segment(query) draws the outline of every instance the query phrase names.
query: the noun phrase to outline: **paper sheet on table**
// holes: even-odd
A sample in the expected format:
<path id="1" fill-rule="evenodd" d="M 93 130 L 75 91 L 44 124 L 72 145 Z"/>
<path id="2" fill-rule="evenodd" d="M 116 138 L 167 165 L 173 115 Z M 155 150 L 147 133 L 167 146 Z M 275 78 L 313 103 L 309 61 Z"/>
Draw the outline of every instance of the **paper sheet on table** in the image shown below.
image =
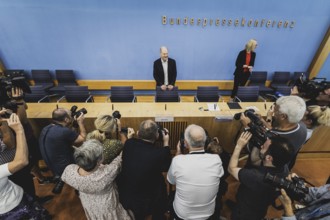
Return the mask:
<path id="1" fill-rule="evenodd" d="M 220 111 L 219 107 L 217 103 L 207 103 L 208 109 L 210 111 Z"/>
<path id="2" fill-rule="evenodd" d="M 255 106 L 249 106 L 245 108 L 247 109 L 245 110 L 252 109 L 256 112 L 261 111 Z"/>

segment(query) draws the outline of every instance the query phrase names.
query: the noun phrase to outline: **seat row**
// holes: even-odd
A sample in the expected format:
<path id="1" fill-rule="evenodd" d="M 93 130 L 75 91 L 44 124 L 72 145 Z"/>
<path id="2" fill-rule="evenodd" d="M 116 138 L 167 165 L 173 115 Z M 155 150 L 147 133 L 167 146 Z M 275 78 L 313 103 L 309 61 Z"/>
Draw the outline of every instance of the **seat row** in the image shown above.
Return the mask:
<path id="1" fill-rule="evenodd" d="M 48 102 L 52 96 L 61 96 L 57 101 L 65 99 L 70 102 L 93 102 L 93 97 L 90 93 L 87 86 L 78 86 L 73 70 L 55 70 L 57 85 L 55 86 L 49 70 L 31 70 L 31 73 L 34 84 L 31 88 L 32 93 L 26 95 L 26 101 L 33 102 Z M 306 79 L 309 74 L 305 72 L 294 72 L 291 76 L 290 72 L 274 72 L 273 78 L 271 82 L 270 86 L 266 86 L 268 75 L 267 71 L 254 71 L 251 75 L 247 88 L 239 88 L 236 99 L 234 100 L 243 101 L 256 101 L 256 94 L 263 96 L 268 95 L 274 96 L 275 92 L 285 95 L 290 95 L 292 85 L 302 76 Z M 112 102 L 127 102 L 136 101 L 132 86 L 119 88 L 114 86 L 110 88 L 111 94 L 108 99 Z M 198 87 L 196 93 L 194 100 L 197 101 L 214 102 L 219 100 L 219 88 L 216 86 L 205 86 L 203 87 Z M 158 102 L 163 100 L 167 102 L 172 101 L 180 101 L 180 99 L 177 86 L 171 91 L 163 91 L 159 89 L 156 89 L 155 101 Z M 24 72 L 23 70 L 7 70 L 13 73 Z"/>

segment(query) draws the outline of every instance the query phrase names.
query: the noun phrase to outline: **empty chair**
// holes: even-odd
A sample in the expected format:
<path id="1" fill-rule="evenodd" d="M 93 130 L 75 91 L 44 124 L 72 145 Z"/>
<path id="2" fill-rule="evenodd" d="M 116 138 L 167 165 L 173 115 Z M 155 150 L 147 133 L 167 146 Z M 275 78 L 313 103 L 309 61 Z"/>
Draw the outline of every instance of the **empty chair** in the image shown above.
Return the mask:
<path id="1" fill-rule="evenodd" d="M 268 93 L 273 92 L 273 89 L 270 88 L 265 86 L 265 85 L 267 78 L 267 71 L 253 71 L 250 77 L 250 78 L 249 86 L 259 86 L 259 92 L 262 93 Z"/>
<path id="2" fill-rule="evenodd" d="M 58 101 L 59 102 L 63 99 L 65 98 L 67 102 L 94 102 L 93 96 L 90 93 L 88 89 L 88 86 L 64 86 L 65 90 L 65 95 L 61 97 Z"/>
<path id="3" fill-rule="evenodd" d="M 283 72 L 277 71 L 275 72 L 274 73 L 273 78 L 271 83 L 271 87 L 274 89 L 276 89 L 277 86 L 284 86 L 288 85 L 289 82 L 291 77 L 290 76 L 290 72 Z"/>
<path id="4" fill-rule="evenodd" d="M 257 86 L 239 86 L 238 89 L 237 93 L 234 100 L 236 100 L 240 102 L 254 102 L 258 101 L 259 97 L 259 87 Z"/>
<path id="5" fill-rule="evenodd" d="M 111 102 L 136 102 L 136 98 L 134 95 L 133 86 L 112 86 L 111 88 L 110 86 L 111 94 L 108 98 L 108 101 L 110 98 Z"/>
<path id="6" fill-rule="evenodd" d="M 217 86 L 198 86 L 197 88 L 197 92 L 195 98 L 194 96 L 194 101 L 197 102 L 218 102 L 220 97 L 218 93 L 219 89 Z"/>
<path id="7" fill-rule="evenodd" d="M 163 91 L 160 87 L 161 86 L 157 86 L 156 89 L 155 103 L 156 102 L 180 102 L 180 98 L 178 92 L 178 87 L 176 86 L 171 90 L 167 90 Z"/>
<path id="8" fill-rule="evenodd" d="M 50 98 L 45 90 L 46 89 L 42 86 L 31 86 L 30 89 L 31 89 L 31 93 L 25 93 L 25 94 L 24 98 L 25 102 L 39 102 L 37 103 L 44 102 L 50 102 Z"/>
<path id="9" fill-rule="evenodd" d="M 277 86 L 276 88 L 275 95 L 278 96 L 289 96 L 291 93 L 291 87 L 289 86 Z"/>
<path id="10" fill-rule="evenodd" d="M 32 79 L 33 79 L 35 86 L 42 86 L 46 89 L 44 90 L 48 90 L 54 86 L 54 83 L 51 76 L 50 71 L 45 69 L 46 70 L 31 70 Z"/>
<path id="11" fill-rule="evenodd" d="M 49 90 L 51 93 L 55 93 L 59 94 L 64 95 L 65 91 L 64 85 L 65 86 L 77 86 L 77 84 L 76 79 L 74 75 L 73 70 L 55 70 L 56 78 L 57 82 L 57 86 L 54 87 Z"/>
<path id="12" fill-rule="evenodd" d="M 7 77 L 22 76 L 26 77 L 24 73 L 24 70 L 22 69 L 8 69 L 4 71 L 5 76 Z"/>

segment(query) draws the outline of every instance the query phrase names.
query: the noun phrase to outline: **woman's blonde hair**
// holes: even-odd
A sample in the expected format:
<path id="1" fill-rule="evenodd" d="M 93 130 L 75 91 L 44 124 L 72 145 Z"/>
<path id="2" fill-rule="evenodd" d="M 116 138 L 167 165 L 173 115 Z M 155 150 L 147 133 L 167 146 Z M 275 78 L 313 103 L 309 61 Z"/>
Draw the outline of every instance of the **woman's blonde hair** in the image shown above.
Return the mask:
<path id="1" fill-rule="evenodd" d="M 94 122 L 94 123 L 96 130 L 92 131 L 90 137 L 88 138 L 92 139 L 96 139 L 102 142 L 106 139 L 106 137 L 105 133 L 114 133 L 116 129 L 116 121 L 112 116 L 108 115 L 101 115 L 99 116 L 98 116 Z"/>
<path id="2" fill-rule="evenodd" d="M 316 106 L 308 106 L 307 111 L 308 111 L 308 115 L 313 118 L 316 119 L 317 123 L 317 125 L 321 125 L 330 126 L 330 108 L 326 106 L 320 106 L 314 105 Z"/>
<path id="3" fill-rule="evenodd" d="M 246 51 L 249 52 L 254 50 L 257 44 L 257 41 L 254 39 L 250 39 L 247 43 L 245 47 Z"/>

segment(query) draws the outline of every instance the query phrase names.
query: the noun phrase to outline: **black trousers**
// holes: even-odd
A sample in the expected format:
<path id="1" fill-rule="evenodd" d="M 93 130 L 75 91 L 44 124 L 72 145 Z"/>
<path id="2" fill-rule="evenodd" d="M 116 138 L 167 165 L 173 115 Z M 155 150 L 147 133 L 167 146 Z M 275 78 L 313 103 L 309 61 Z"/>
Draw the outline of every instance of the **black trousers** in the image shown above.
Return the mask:
<path id="1" fill-rule="evenodd" d="M 245 86 L 245 85 L 249 78 L 251 74 L 250 72 L 244 72 L 242 73 L 236 73 L 234 77 L 234 86 L 232 91 L 231 98 L 234 98 L 236 96 L 238 88 L 238 86 Z"/>

